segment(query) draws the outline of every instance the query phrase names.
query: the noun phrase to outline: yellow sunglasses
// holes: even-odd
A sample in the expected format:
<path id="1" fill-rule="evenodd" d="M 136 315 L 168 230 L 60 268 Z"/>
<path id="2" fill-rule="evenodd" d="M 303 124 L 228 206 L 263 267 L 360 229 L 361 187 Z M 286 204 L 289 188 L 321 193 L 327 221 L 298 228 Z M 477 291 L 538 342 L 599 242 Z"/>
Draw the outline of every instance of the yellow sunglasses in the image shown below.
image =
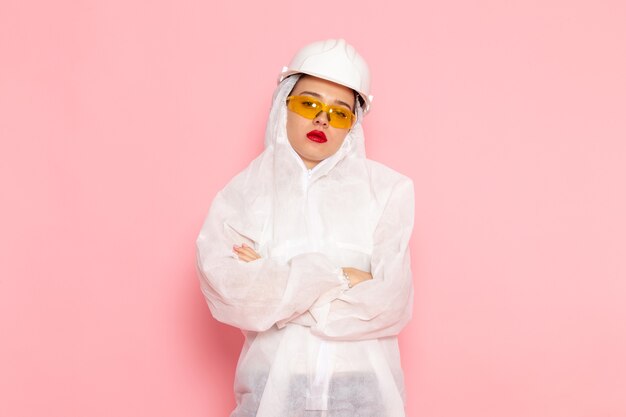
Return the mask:
<path id="1" fill-rule="evenodd" d="M 345 129 L 350 128 L 357 116 L 344 106 L 330 105 L 324 103 L 313 97 L 296 95 L 287 97 L 287 105 L 288 109 L 308 119 L 315 119 L 320 112 L 326 112 L 328 116 L 330 126 L 337 128 Z"/>

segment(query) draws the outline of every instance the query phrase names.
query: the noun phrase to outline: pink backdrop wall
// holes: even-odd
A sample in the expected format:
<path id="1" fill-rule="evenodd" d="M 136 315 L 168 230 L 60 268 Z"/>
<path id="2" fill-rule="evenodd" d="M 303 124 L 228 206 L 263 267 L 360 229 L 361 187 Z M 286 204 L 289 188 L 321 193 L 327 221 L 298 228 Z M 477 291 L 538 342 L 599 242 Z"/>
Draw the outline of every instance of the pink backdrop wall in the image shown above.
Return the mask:
<path id="1" fill-rule="evenodd" d="M 626 415 L 626 81 L 626 4 L 622 1 L 448 1 L 426 2 L 366 1 L 320 2 L 80 1 L 0 1 L 0 199 L 0 416 L 227 416 L 233 405 L 233 373 L 242 339 L 238 330 L 214 322 L 203 300 L 194 271 L 194 241 L 215 192 L 261 151 L 265 120 L 277 73 L 301 44 L 327 37 L 345 37 L 367 58 L 373 71 L 373 110 L 365 122 L 369 156 L 414 178 L 416 189 L 416 222 L 412 245 L 416 290 L 414 319 L 401 337 L 410 417 L 613 417 Z"/>

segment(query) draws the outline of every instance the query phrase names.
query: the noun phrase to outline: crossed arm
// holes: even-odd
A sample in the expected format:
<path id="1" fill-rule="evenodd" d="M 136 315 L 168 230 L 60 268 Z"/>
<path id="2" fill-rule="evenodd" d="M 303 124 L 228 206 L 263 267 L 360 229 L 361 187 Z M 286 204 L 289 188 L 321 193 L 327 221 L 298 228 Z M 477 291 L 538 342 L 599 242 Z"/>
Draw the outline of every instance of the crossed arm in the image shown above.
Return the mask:
<path id="1" fill-rule="evenodd" d="M 285 265 L 270 257 L 262 257 L 252 248 L 249 239 L 224 223 L 226 214 L 234 210 L 221 193 L 217 195 L 196 242 L 197 250 L 197 265 L 203 293 L 216 320 L 247 330 L 264 331 L 273 326 L 283 324 L 302 315 L 311 315 L 311 333 L 327 339 L 342 340 L 369 339 L 397 335 L 411 317 L 413 292 L 409 250 L 408 245 L 413 225 L 413 186 L 411 181 L 400 181 L 395 184 L 374 232 L 370 273 L 353 268 L 337 266 L 321 253 L 305 253 L 295 256 Z M 340 271 L 345 272 L 354 288 L 348 291 L 343 290 L 339 276 Z"/>
<path id="2" fill-rule="evenodd" d="M 365 281 L 373 279 L 371 273 L 354 268 L 350 267 L 342 267 L 343 272 L 347 275 L 350 282 L 350 286 L 353 287 L 358 284 Z M 261 256 L 249 246 L 243 243 L 239 246 L 237 245 L 233 245 L 233 250 L 237 255 L 240 260 L 247 262 L 251 262 L 261 258 Z"/>

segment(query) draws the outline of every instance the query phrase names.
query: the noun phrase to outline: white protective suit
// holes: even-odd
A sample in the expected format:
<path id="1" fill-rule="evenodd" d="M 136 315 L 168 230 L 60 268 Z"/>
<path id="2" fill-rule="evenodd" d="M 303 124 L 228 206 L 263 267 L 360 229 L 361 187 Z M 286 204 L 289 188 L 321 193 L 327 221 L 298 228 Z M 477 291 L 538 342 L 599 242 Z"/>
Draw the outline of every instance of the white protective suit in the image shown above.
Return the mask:
<path id="1" fill-rule="evenodd" d="M 412 316 L 413 288 L 408 244 L 413 228 L 414 204 L 413 183 L 409 178 L 365 157 L 361 109 L 357 106 L 358 120 L 336 153 L 309 170 L 288 142 L 286 131 L 286 98 L 297 80 L 297 75 L 284 79 L 276 89 L 266 131 L 265 150 L 216 195 L 196 242 L 198 271 L 202 290 L 213 316 L 220 321 L 242 329 L 245 340 L 236 371 L 235 392 L 237 406 L 230 417 L 404 417 L 404 384 L 397 339 L 398 334 Z M 340 267 L 352 267 L 371 272 L 373 279 L 348 288 Z M 261 259 L 247 263 L 238 259 L 232 248 L 245 242 L 261 254 Z"/>

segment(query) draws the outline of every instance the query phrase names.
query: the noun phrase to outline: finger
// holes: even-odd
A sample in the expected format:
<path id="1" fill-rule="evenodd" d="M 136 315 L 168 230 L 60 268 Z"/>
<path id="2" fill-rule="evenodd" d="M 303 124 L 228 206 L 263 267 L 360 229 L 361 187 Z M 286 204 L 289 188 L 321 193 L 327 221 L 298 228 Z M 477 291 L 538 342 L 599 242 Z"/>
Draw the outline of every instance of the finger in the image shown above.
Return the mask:
<path id="1" fill-rule="evenodd" d="M 247 256 L 238 256 L 238 259 L 245 262 L 250 262 L 256 259 L 253 259 Z"/>
<path id="2" fill-rule="evenodd" d="M 244 244 L 243 244 L 239 246 L 237 245 L 233 245 L 233 249 L 237 251 L 250 251 L 254 252 L 254 248 L 253 250 L 251 247 Z"/>
<path id="3" fill-rule="evenodd" d="M 238 255 L 241 251 L 242 248 L 236 245 L 233 245 L 232 250 L 233 248 L 233 252 L 234 252 Z"/>
<path id="4" fill-rule="evenodd" d="M 237 245 L 233 245 L 233 251 L 237 256 L 239 259 L 245 261 L 245 262 L 249 262 L 261 258 L 251 248 L 247 247 L 249 248 L 238 247 Z"/>
<path id="5" fill-rule="evenodd" d="M 248 255 L 256 259 L 259 259 L 260 257 L 260 255 L 252 249 L 248 249 L 246 252 Z"/>
<path id="6" fill-rule="evenodd" d="M 237 253 L 238 258 L 243 261 L 248 262 L 255 260 L 257 259 L 248 254 L 240 252 L 241 253 Z"/>
<path id="7" fill-rule="evenodd" d="M 244 243 L 243 242 L 242 246 L 233 245 L 233 252 L 237 255 L 239 259 L 248 262 L 261 258 L 262 257 L 251 248 Z"/>
<path id="8" fill-rule="evenodd" d="M 244 244 L 243 243 L 241 250 L 242 253 L 245 253 L 250 256 L 256 259 L 258 259 L 261 257 L 255 250 L 250 247 Z"/>

